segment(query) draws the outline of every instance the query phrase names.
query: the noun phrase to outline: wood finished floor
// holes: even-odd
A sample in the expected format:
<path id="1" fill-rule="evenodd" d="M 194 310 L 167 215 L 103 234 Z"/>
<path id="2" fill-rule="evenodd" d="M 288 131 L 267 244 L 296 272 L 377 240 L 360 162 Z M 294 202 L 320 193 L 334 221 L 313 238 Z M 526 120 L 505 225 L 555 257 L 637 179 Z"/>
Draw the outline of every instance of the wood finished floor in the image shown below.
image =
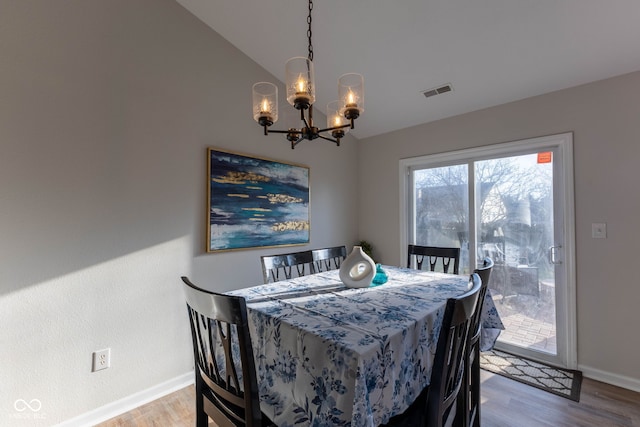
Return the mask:
<path id="1" fill-rule="evenodd" d="M 640 393 L 634 392 L 585 378 L 582 385 L 580 402 L 575 402 L 482 370 L 482 409 L 481 417 L 482 427 L 640 427 Z M 186 427 L 195 425 L 194 402 L 194 387 L 190 386 L 101 424 L 95 427 Z M 210 427 L 214 427 L 215 423 L 210 423 Z"/>

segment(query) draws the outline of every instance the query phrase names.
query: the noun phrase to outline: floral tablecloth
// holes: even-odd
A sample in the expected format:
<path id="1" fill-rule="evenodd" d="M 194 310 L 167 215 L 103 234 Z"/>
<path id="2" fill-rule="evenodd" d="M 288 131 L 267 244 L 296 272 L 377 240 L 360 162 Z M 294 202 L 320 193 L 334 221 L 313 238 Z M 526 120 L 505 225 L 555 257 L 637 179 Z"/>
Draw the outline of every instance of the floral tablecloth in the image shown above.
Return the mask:
<path id="1" fill-rule="evenodd" d="M 346 288 L 339 279 L 337 270 L 230 292 L 246 298 L 260 392 L 261 408 L 278 426 L 377 426 L 405 410 L 428 384 L 446 300 L 464 293 L 469 287 L 468 277 L 383 266 L 390 280 L 381 286 L 359 289 Z M 499 330 L 503 328 L 492 301 L 486 302 L 484 324 L 490 329 Z"/>

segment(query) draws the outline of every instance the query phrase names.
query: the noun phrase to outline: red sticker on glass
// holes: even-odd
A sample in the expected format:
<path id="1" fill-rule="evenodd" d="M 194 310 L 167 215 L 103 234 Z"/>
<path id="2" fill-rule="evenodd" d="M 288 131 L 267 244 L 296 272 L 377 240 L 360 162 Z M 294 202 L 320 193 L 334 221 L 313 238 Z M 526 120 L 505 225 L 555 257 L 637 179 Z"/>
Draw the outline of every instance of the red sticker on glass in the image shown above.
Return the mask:
<path id="1" fill-rule="evenodd" d="M 551 163 L 552 161 L 552 152 L 541 152 L 537 154 L 537 163 L 541 164 L 542 163 Z"/>

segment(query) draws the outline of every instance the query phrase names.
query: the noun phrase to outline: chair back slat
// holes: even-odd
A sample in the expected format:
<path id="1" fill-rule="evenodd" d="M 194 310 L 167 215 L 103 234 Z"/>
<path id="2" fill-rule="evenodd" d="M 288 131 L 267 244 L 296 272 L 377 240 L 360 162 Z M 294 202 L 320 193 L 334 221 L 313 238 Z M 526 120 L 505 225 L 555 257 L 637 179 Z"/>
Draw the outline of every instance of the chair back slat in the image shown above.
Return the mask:
<path id="1" fill-rule="evenodd" d="M 238 420 L 242 419 L 233 410 L 234 406 L 237 407 L 242 406 L 244 401 L 243 397 L 238 396 L 234 393 L 219 385 L 219 383 L 212 381 L 207 375 L 203 375 L 202 378 L 206 385 L 211 388 L 213 392 L 212 396 L 216 399 L 217 407 L 224 407 L 223 413 L 229 414 L 233 419 Z"/>
<path id="2" fill-rule="evenodd" d="M 313 256 L 311 251 L 304 251 L 300 252 L 272 255 L 261 256 L 261 261 L 264 284 L 284 280 L 289 280 L 293 278 L 315 273 L 316 271 L 314 264 Z"/>
<path id="3" fill-rule="evenodd" d="M 312 254 L 315 265 L 316 272 L 321 272 L 325 271 L 336 270 L 340 268 L 341 263 L 347 256 L 346 246 L 338 246 L 329 248 L 317 249 L 312 250 Z"/>
<path id="4" fill-rule="evenodd" d="M 437 271 L 438 260 L 442 266 L 442 272 L 448 273 L 452 262 L 453 262 L 453 267 L 451 272 L 454 274 L 459 274 L 460 247 L 439 247 L 415 245 L 409 244 L 408 249 L 407 268 L 411 268 L 412 258 L 415 257 L 416 265 L 416 269 L 421 269 L 426 257 L 429 265 L 430 271 Z"/>

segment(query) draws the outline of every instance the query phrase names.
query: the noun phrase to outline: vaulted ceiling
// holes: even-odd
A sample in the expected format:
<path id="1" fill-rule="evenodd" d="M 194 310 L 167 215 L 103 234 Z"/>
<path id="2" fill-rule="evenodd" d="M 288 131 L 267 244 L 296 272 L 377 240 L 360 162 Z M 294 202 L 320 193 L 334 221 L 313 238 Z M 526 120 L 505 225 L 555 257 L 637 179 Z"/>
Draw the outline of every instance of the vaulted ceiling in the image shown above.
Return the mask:
<path id="1" fill-rule="evenodd" d="M 362 73 L 365 80 L 365 111 L 356 122 L 355 137 L 363 138 L 618 75 L 640 70 L 640 0 L 316 0 L 313 7 L 312 26 L 318 109 L 337 98 L 337 77 L 348 72 Z M 300 0 L 176 0 L 231 43 L 279 79 L 284 81 L 284 63 L 292 56 L 307 56 L 307 1 Z M 421 92 L 450 83 L 454 91 L 427 98 Z M 640 88 L 629 88 L 640 93 Z"/>

